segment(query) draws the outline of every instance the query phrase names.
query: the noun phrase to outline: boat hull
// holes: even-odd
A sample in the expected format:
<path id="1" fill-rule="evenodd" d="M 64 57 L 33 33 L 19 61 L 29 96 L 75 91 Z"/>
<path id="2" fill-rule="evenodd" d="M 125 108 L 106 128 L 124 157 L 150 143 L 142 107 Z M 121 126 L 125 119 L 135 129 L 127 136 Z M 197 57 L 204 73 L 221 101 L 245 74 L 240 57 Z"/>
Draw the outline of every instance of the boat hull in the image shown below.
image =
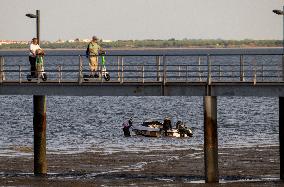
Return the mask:
<path id="1" fill-rule="evenodd" d="M 163 136 L 170 137 L 190 137 L 192 136 L 192 132 L 191 129 L 187 129 L 187 131 L 185 132 L 181 132 L 177 129 L 171 129 L 166 132 L 161 128 L 155 128 L 140 126 L 134 126 L 132 130 L 133 131 L 135 135 L 139 135 L 147 137 L 159 137 Z"/>

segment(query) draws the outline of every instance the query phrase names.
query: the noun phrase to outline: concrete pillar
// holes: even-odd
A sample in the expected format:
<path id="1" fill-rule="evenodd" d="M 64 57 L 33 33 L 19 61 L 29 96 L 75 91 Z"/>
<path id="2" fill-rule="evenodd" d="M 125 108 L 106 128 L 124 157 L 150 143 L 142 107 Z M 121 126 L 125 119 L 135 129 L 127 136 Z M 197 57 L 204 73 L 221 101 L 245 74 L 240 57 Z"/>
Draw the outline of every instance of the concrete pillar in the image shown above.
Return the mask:
<path id="1" fill-rule="evenodd" d="M 283 180 L 284 180 L 284 97 L 279 97 L 279 139 L 280 155 L 280 179 Z"/>
<path id="2" fill-rule="evenodd" d="M 204 151 L 205 173 L 205 179 L 206 183 L 210 183 L 219 182 L 218 161 L 218 144 L 217 123 L 217 97 L 215 96 L 204 96 Z"/>
<path id="3" fill-rule="evenodd" d="M 44 175 L 47 173 L 46 152 L 46 97 L 44 96 L 33 96 L 34 112 L 33 122 L 34 138 L 34 174 L 37 175 Z"/>

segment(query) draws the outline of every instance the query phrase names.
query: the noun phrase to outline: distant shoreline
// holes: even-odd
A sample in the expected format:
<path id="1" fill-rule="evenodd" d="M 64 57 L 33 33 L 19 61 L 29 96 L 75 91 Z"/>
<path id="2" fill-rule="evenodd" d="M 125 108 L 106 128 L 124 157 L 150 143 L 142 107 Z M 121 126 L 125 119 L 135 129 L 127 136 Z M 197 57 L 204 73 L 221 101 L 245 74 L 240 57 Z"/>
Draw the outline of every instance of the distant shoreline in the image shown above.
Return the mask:
<path id="1" fill-rule="evenodd" d="M 209 49 L 213 50 L 224 49 L 224 50 L 229 49 L 227 50 L 236 49 L 280 49 L 284 47 L 241 47 L 243 48 L 237 47 L 218 48 L 202 47 L 184 48 L 154 48 L 150 47 L 148 48 L 105 48 L 105 50 L 110 51 L 118 51 L 122 50 L 133 51 L 154 50 L 200 50 L 198 49 L 204 50 Z M 85 48 L 57 48 L 53 49 L 49 48 L 44 49 L 47 51 L 78 51 L 85 50 Z M 27 51 L 28 49 L 21 48 L 21 49 L 16 48 L 14 49 L 0 49 L 0 51 Z"/>

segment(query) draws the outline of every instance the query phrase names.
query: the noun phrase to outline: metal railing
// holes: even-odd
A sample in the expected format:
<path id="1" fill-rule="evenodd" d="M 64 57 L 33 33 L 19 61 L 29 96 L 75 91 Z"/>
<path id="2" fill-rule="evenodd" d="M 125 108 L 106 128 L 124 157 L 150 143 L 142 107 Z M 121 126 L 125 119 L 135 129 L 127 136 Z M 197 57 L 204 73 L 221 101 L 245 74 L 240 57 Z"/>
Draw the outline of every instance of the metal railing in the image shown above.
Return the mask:
<path id="1" fill-rule="evenodd" d="M 213 82 L 252 82 L 257 85 L 257 82 L 283 82 L 284 69 L 282 61 L 284 54 L 208 54 L 196 55 L 192 54 L 188 55 L 105 55 L 107 71 L 111 78 L 109 82 L 117 82 L 121 83 L 136 82 L 144 83 L 151 82 L 157 82 L 163 84 L 170 82 L 205 82 L 210 85 Z M 101 65 L 97 71 L 99 78 L 85 80 L 84 75 L 90 74 L 88 60 L 85 56 L 77 55 L 45 55 L 44 71 L 48 77 L 47 82 L 59 83 L 66 82 L 78 82 L 79 84 L 91 82 L 99 82 L 103 83 L 108 81 L 104 80 Z M 26 77 L 30 72 L 30 66 L 26 56 L 16 55 L 0 56 L 0 83 L 11 82 L 23 83 L 28 81 Z M 29 81 L 32 82 L 41 83 L 46 81 L 39 79 Z"/>

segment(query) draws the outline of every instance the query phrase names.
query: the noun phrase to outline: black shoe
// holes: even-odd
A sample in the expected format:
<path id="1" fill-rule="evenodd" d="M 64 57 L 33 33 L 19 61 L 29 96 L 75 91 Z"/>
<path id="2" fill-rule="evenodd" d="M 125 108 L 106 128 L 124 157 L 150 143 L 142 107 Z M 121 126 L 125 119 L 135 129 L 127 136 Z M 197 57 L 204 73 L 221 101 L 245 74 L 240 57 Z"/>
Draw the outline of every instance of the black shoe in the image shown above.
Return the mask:
<path id="1" fill-rule="evenodd" d="M 27 80 L 30 81 L 32 80 L 31 75 L 27 75 Z"/>
<path id="2" fill-rule="evenodd" d="M 89 81 L 90 76 L 88 75 L 83 75 L 83 79 L 86 81 Z"/>
<path id="3" fill-rule="evenodd" d="M 94 74 L 93 77 L 95 78 L 99 78 L 99 75 L 98 74 Z"/>

